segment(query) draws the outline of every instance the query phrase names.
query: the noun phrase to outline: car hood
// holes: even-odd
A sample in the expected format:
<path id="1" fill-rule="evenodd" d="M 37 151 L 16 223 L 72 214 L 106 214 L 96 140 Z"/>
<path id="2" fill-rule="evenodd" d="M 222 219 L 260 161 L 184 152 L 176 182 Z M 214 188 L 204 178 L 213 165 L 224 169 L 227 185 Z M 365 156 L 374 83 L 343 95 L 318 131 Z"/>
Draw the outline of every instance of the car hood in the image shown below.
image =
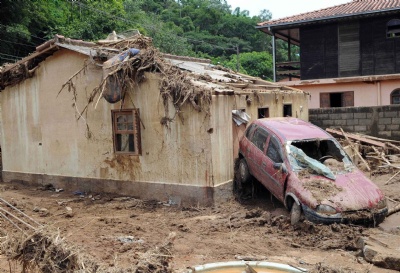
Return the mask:
<path id="1" fill-rule="evenodd" d="M 318 176 L 312 175 L 306 178 L 300 178 L 301 175 L 298 176 L 300 182 L 297 191 L 297 195 L 303 203 L 313 208 L 320 204 L 324 204 L 332 206 L 338 211 L 349 211 L 365 209 L 371 209 L 375 208 L 378 202 L 384 198 L 384 196 L 380 189 L 359 170 L 357 169 L 344 174 L 338 174 L 334 181 L 323 176 Z"/>

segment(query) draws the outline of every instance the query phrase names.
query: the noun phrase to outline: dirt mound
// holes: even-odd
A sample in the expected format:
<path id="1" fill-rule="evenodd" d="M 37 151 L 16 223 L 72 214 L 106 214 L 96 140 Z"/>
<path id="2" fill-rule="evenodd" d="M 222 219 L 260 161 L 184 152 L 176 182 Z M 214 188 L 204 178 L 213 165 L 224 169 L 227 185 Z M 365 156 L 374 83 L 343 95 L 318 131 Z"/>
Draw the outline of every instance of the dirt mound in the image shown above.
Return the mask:
<path id="1" fill-rule="evenodd" d="M 364 230 L 364 228 L 360 226 L 352 226 L 341 224 L 333 224 L 329 225 L 315 224 L 305 221 L 294 227 L 292 231 L 289 230 L 294 243 L 303 246 L 311 247 L 315 247 L 326 250 L 333 249 L 354 250 L 358 250 L 355 244 L 357 239 L 362 233 Z"/>
<path id="2" fill-rule="evenodd" d="M 335 267 L 325 265 L 321 263 L 318 263 L 314 268 L 308 271 L 310 273 L 352 273 L 361 272 L 359 271 L 354 271 L 354 269 L 348 268 L 345 267 L 345 268 L 335 266 Z"/>
<path id="3" fill-rule="evenodd" d="M 319 202 L 328 198 L 336 195 L 343 190 L 342 188 L 336 185 L 334 181 L 330 181 L 325 179 L 314 179 L 308 181 L 304 183 L 304 188 L 310 191 L 314 198 Z"/>
<path id="4" fill-rule="evenodd" d="M 259 227 L 263 227 L 264 233 L 278 236 L 283 240 L 285 240 L 294 247 L 299 248 L 304 247 L 319 248 L 325 250 L 337 249 L 348 250 L 357 250 L 356 243 L 357 238 L 363 233 L 364 229 L 362 226 L 352 226 L 341 224 L 333 224 L 329 225 L 315 224 L 306 220 L 292 227 L 288 216 L 282 214 L 273 216 L 270 212 L 258 208 L 246 211 L 237 211 L 228 216 L 228 221 L 224 216 L 220 216 L 218 221 L 214 221 L 214 229 L 219 231 L 236 229 L 242 230 L 246 228 Z"/>

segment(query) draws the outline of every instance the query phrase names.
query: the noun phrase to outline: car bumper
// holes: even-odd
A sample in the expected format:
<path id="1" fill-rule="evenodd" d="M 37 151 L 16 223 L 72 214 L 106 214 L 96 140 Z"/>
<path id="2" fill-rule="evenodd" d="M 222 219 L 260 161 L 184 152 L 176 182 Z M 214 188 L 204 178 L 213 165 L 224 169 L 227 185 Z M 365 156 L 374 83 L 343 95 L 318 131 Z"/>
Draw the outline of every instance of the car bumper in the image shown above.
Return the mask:
<path id="1" fill-rule="evenodd" d="M 388 208 L 378 210 L 370 211 L 365 210 L 339 213 L 332 215 L 321 214 L 310 208 L 305 205 L 302 205 L 302 209 L 306 219 L 312 222 L 317 223 L 322 223 L 326 224 L 335 223 L 341 223 L 364 224 L 376 226 L 383 222 L 388 212 Z"/>

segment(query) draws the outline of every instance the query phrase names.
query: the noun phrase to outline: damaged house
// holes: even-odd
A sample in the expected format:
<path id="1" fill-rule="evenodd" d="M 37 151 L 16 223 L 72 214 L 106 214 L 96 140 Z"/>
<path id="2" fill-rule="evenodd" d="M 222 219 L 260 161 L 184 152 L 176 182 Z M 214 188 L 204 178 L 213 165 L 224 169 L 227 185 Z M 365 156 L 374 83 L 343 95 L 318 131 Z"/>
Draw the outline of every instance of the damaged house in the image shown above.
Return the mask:
<path id="1" fill-rule="evenodd" d="M 234 160 L 238 153 L 238 142 L 248 121 L 263 117 L 291 116 L 308 120 L 308 93 L 232 72 L 210 64 L 209 60 L 163 55 L 152 46 L 149 38 L 138 35 L 131 38 L 118 41 L 84 42 L 58 36 L 36 48 L 35 52 L 16 63 L 3 66 L 0 71 L 1 107 L 1 142 L 3 165 L 3 178 L 4 182 L 19 181 L 42 185 L 51 184 L 56 187 L 72 191 L 117 193 L 141 198 L 167 201 L 171 203 L 210 204 L 217 199 L 230 196 L 234 171 Z"/>

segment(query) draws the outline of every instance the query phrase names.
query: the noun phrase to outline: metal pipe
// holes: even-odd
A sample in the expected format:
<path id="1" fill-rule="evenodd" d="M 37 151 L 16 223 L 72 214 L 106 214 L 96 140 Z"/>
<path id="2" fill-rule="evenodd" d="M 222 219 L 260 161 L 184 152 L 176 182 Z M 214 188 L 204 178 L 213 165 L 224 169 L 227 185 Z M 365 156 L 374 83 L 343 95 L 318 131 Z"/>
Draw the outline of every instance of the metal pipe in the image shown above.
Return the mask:
<path id="1" fill-rule="evenodd" d="M 10 219 L 5 215 L 4 214 L 0 212 L 0 214 L 3 218 L 7 220 L 19 230 L 24 233 L 25 233 L 21 228 Z"/>
<path id="2" fill-rule="evenodd" d="M 273 34 L 272 39 L 272 43 L 273 59 L 273 79 L 275 83 L 276 81 L 276 55 L 275 34 Z"/>
<path id="3" fill-rule="evenodd" d="M 34 230 L 36 230 L 36 228 L 29 224 L 24 221 L 18 217 L 9 212 L 3 208 L 0 207 L 0 210 L 11 216 L 17 220 L 24 224 L 28 227 Z"/>
<path id="4" fill-rule="evenodd" d="M 26 217 L 34 223 L 38 225 L 39 226 L 41 226 L 41 224 L 37 222 L 32 218 L 20 210 L 9 203 L 5 200 L 1 198 L 0 197 L 0 201 L 4 203 L 11 208 L 17 211 L 22 214 L 22 215 Z"/>
<path id="5" fill-rule="evenodd" d="M 377 105 L 379 106 L 383 105 L 381 103 L 381 82 L 379 81 L 377 82 L 378 92 Z"/>

